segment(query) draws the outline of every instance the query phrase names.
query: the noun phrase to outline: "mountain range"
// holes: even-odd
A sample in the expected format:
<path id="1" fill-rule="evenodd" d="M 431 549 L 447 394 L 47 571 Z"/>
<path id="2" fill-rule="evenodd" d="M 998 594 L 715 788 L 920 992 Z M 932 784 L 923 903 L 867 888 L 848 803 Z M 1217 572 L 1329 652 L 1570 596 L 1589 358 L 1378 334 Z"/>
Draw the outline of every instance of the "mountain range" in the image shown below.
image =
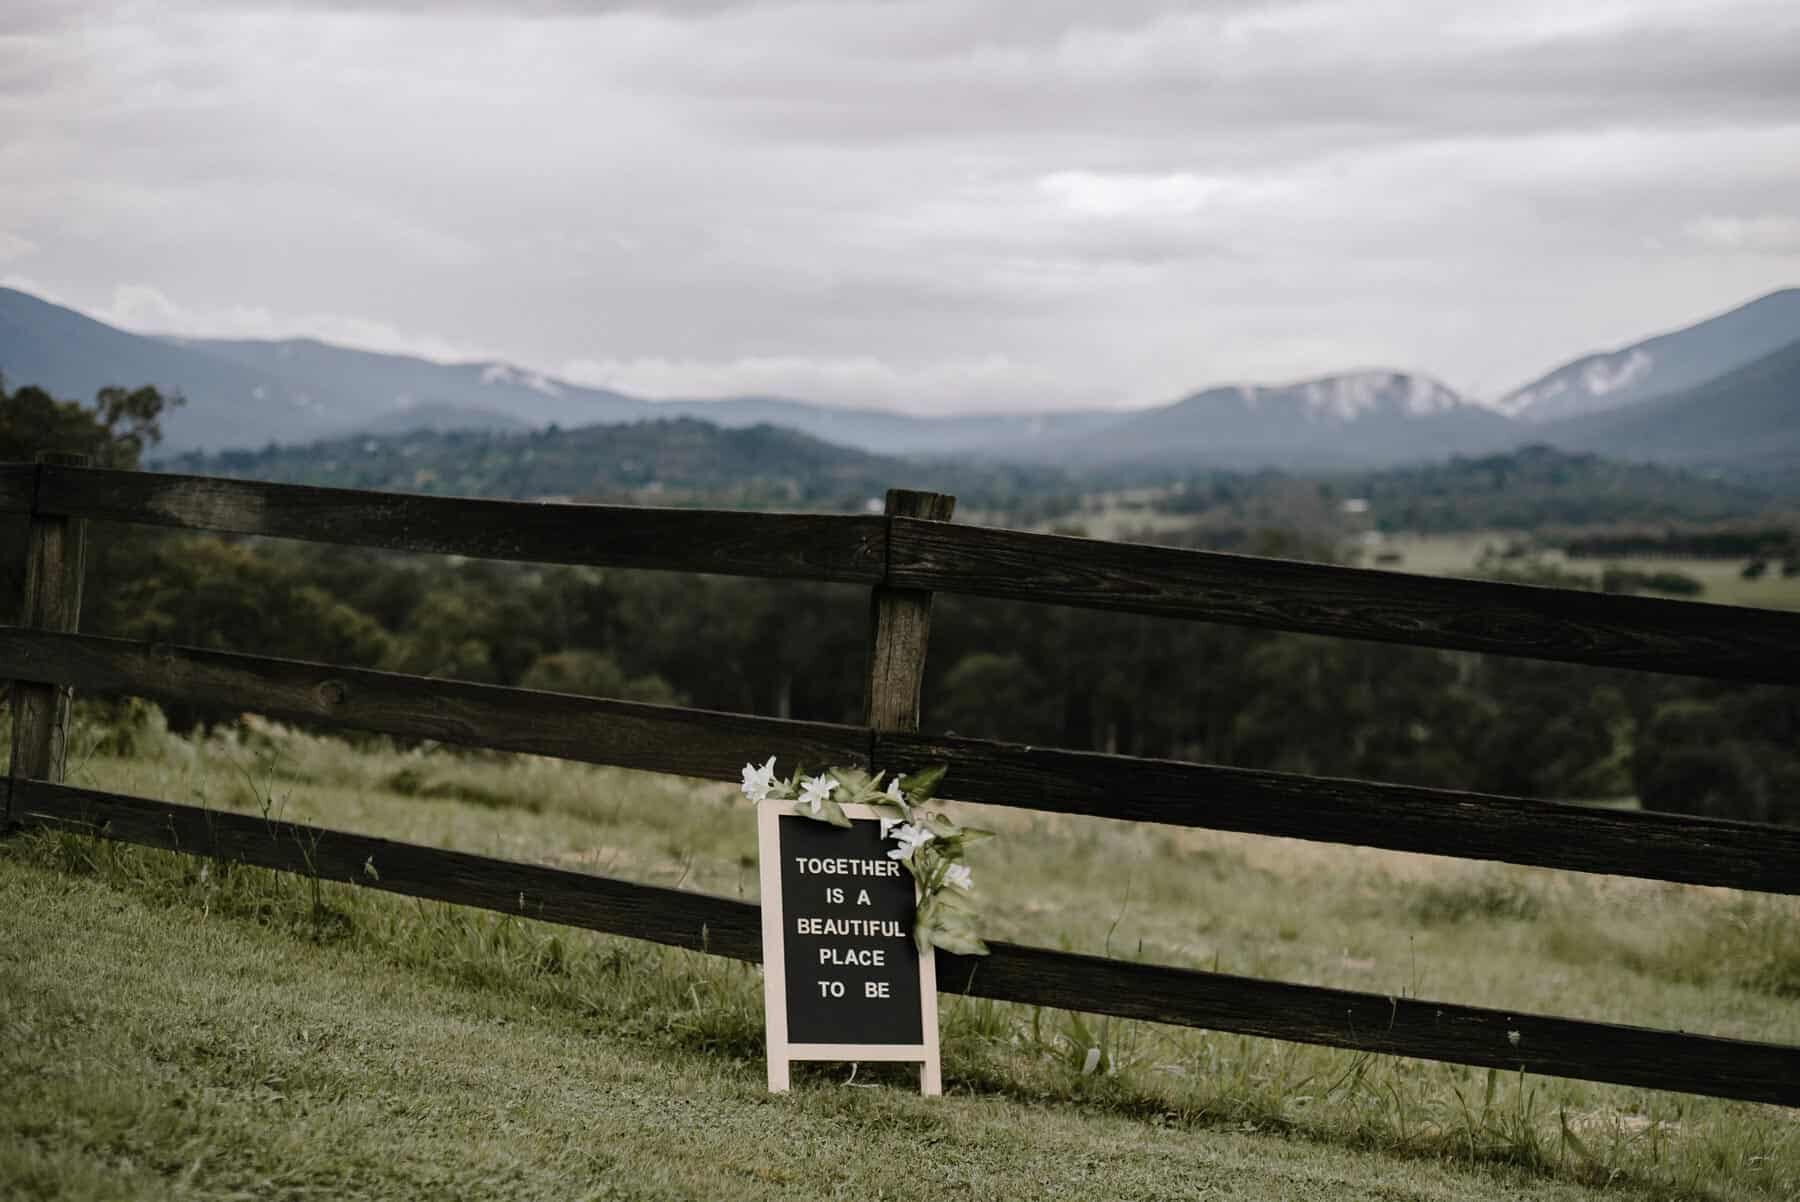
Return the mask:
<path id="1" fill-rule="evenodd" d="M 37 384 L 60 396 L 87 399 L 103 385 L 152 383 L 187 399 L 165 423 L 164 455 L 427 430 L 513 431 L 693 417 L 731 429 L 770 424 L 878 455 L 973 457 L 1106 472 L 1174 467 L 1335 468 L 1425 461 L 1536 442 L 1666 462 L 1779 474 L 1800 467 L 1800 289 L 1784 289 L 1693 325 L 1610 351 L 1582 356 L 1493 401 L 1470 399 L 1423 374 L 1385 369 L 1358 371 L 1281 385 L 1240 384 L 1207 388 L 1151 408 L 931 417 L 770 397 L 654 400 L 572 383 L 500 362 L 450 363 L 351 349 L 312 340 L 189 339 L 130 333 L 20 291 L 0 288 L 0 371 L 12 384 Z"/>

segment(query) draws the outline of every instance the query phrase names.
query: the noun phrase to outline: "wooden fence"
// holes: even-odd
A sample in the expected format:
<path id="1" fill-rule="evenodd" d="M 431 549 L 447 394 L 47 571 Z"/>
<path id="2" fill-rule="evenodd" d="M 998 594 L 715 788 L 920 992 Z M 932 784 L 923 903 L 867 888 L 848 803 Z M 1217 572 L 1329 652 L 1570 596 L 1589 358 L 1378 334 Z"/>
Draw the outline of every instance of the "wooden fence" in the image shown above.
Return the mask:
<path id="1" fill-rule="evenodd" d="M 750 760 L 904 770 L 946 762 L 956 798 L 1000 805 L 1800 895 L 1800 829 L 1663 814 L 1601 810 L 1535 800 L 1056 749 L 917 733 L 931 594 L 940 591 L 1751 682 L 1800 684 L 1800 614 L 1401 574 L 952 525 L 952 498 L 895 491 L 881 516 L 790 515 L 451 499 L 98 469 L 48 455 L 38 464 L 0 465 L 0 513 L 28 515 L 27 594 L 20 626 L 0 628 L 0 678 L 14 678 L 14 742 L 5 805 L 10 826 L 65 826 L 132 843 L 217 857 L 754 961 L 761 957 L 758 908 L 735 900 L 62 784 L 62 741 L 71 689 L 201 704 L 344 728 L 729 781 Z M 863 726 L 815 723 L 565 695 L 77 634 L 84 526 L 89 519 L 509 560 L 646 568 L 865 584 L 872 590 L 869 685 Z M 948 992 L 1381 1053 L 1800 1106 L 1800 1048 L 1287 983 L 998 943 L 986 959 L 939 955 L 939 987 Z"/>

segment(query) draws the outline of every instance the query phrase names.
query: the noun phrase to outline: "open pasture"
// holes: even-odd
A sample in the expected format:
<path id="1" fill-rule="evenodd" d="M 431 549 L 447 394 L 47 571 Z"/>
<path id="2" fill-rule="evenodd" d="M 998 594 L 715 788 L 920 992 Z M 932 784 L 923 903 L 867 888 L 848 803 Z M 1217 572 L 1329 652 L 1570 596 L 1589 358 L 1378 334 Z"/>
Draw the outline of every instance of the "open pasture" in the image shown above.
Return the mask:
<path id="1" fill-rule="evenodd" d="M 1646 572 L 1677 572 L 1700 580 L 1705 590 L 1695 601 L 1790 610 L 1800 609 L 1800 576 L 1782 577 L 1778 562 L 1757 579 L 1746 579 L 1742 574 L 1747 560 L 1681 557 L 1618 556 L 1571 558 L 1556 550 L 1536 551 L 1531 559 L 1564 571 L 1595 576 L 1610 567 Z M 1385 537 L 1377 548 L 1365 549 L 1364 565 L 1434 576 L 1477 577 L 1484 552 L 1497 552 L 1526 536 L 1507 530 L 1450 534 L 1397 533 Z M 1399 553 L 1400 561 L 1376 563 L 1377 552 Z"/>
<path id="2" fill-rule="evenodd" d="M 41 931 L 30 953 L 75 980 L 126 981 L 115 940 L 150 938 L 182 957 L 129 1005 L 139 1025 L 196 988 L 243 1055 L 285 1065 L 266 1083 L 220 1083 L 206 1060 L 180 1057 L 153 1070 L 177 1097 L 258 1095 L 229 1142 L 261 1146 L 252 1163 L 272 1174 L 303 1172 L 304 1142 L 323 1130 L 319 1107 L 279 1105 L 311 1071 L 342 1073 L 332 1137 L 373 1149 L 381 1106 L 409 1116 L 399 1158 L 347 1161 L 390 1186 L 472 1120 L 396 1065 L 360 1079 L 309 1035 L 250 1020 L 267 993 L 226 1001 L 249 960 L 299 958 L 350 1014 L 372 1005 L 402 1026 L 418 1005 L 419 1039 L 382 1054 L 448 1057 L 446 1072 L 476 1072 L 453 1051 L 459 1039 L 542 1077 L 550 1064 L 599 1065 L 630 1076 L 642 1104 L 707 1110 L 748 1100 L 760 1087 L 760 1000 L 757 970 L 568 930 L 64 836 L 22 839 L 6 852 L 5 890 L 28 909 L 67 889 L 67 904 L 127 915 L 148 904 L 178 912 L 90 942 Z M 1604 1185 L 1629 1197 L 1781 1198 L 1800 1188 L 1800 1124 L 1784 1109 L 1383 1057 L 946 997 L 945 1072 L 954 1118 L 928 1119 L 901 1090 L 869 1094 L 830 1069 L 809 1070 L 786 1121 L 871 1127 L 870 1106 L 925 1128 L 1022 1124 L 1018 1158 L 987 1159 L 955 1196 L 1057 1196 L 1063 1177 L 1031 1178 L 1037 1148 L 1076 1156 L 1163 1140 L 1145 1164 L 1170 1174 L 1169 1148 L 1217 1167 L 1243 1157 L 1262 1166 L 1232 1196 L 1370 1197 L 1376 1182 L 1407 1182 L 1398 1198 L 1560 1196 L 1561 1185 Z M 1002 831 L 974 860 L 996 935 L 1097 953 L 1313 983 L 1790 1043 L 1800 1039 L 1800 908 L 1789 899 L 1200 831 L 987 809 L 977 818 Z M 89 729 L 71 752 L 69 781 L 752 899 L 756 889 L 753 813 L 732 788 L 521 756 L 481 756 L 316 737 L 257 722 L 197 740 L 167 735 L 153 713 L 127 734 Z M 244 1166 L 182 1162 L 177 1132 L 200 1138 L 147 1096 L 134 1100 L 172 1124 L 168 1137 L 108 1134 L 102 1111 L 125 1103 L 63 1094 L 50 1110 L 14 1108 L 6 1120 L 25 1150 L 8 1177 L 40 1183 L 36 1192 L 104 1195 L 125 1180 L 158 1181 L 172 1196 L 225 1194 Z M 521 1117 L 512 1194 L 527 1197 L 545 1165 L 609 1164 L 622 1197 L 691 1197 L 696 1170 L 673 1137 L 627 1133 L 631 1121 L 591 1099 L 577 1107 L 588 1126 L 552 1121 L 560 1145 Z M 763 1167 L 742 1191 L 828 1196 L 843 1180 L 782 1150 L 781 1124 L 729 1126 L 730 1160 Z M 41 1088 L 90 1081 L 35 1027 L 8 1052 Z M 70 1031 L 128 1004 L 98 982 L 46 1021 Z M 939 1159 L 930 1171 L 858 1178 L 894 1197 L 943 1196 Z M 1105 1179 L 1120 1196 L 1157 1196 L 1181 1177 L 1136 1179 L 1113 1167 Z M 616 1130 L 621 1150 L 575 1152 L 583 1132 Z M 145 1068 L 109 1038 L 126 1090 Z M 46 864 L 94 878 L 56 888 Z M 512 1089 L 521 1115 L 539 1113 L 532 1089 Z M 455 1039 L 441 1027 L 443 1006 L 458 1014 Z M 565 1080 L 542 1089 L 572 1097 Z"/>

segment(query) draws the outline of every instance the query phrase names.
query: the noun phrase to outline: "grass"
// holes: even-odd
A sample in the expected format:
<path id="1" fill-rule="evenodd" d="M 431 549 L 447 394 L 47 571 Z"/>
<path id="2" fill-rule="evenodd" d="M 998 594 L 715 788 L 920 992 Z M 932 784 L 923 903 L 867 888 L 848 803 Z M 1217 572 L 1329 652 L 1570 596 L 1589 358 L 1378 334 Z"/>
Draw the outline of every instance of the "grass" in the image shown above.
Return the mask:
<path id="1" fill-rule="evenodd" d="M 1569 571 L 1598 577 L 1605 568 L 1615 567 L 1647 572 L 1677 572 L 1700 580 L 1705 591 L 1693 600 L 1774 609 L 1800 609 L 1800 577 L 1782 577 L 1778 561 L 1759 579 L 1743 579 L 1744 559 L 1621 557 L 1570 559 L 1558 551 L 1543 551 L 1536 557 L 1542 562 Z M 1473 576 L 1478 574 L 1477 564 L 1485 549 L 1501 550 L 1519 537 L 1516 533 L 1474 532 L 1451 534 L 1402 533 L 1387 537 L 1379 550 L 1401 554 L 1400 562 L 1376 564 L 1370 558 L 1370 566 L 1434 576 Z"/>
<path id="2" fill-rule="evenodd" d="M 1475 1198 L 1584 1196 L 1591 1187 L 1643 1198 L 1800 1196 L 1800 1121 L 1783 1109 L 1470 1069 L 946 997 L 944 1103 L 913 1099 L 899 1074 L 810 1069 L 792 1100 L 762 1094 L 760 978 L 746 966 L 536 924 L 66 836 L 11 840 L 0 854 L 0 996 L 8 997 L 0 1075 L 27 1088 L 0 1090 L 0 1185 L 24 1196 L 462 1194 L 527 1197 L 864 1196 Z M 1003 831 L 975 860 L 996 936 L 1327 985 L 1800 1043 L 1800 910 L 1785 900 L 1287 841 L 991 810 L 980 817 Z M 97 787 L 231 808 L 744 897 L 755 895 L 754 824 L 730 788 L 521 757 L 477 757 L 312 738 L 257 722 L 198 742 L 167 736 L 152 721 L 115 755 L 79 738 L 71 778 Z"/>

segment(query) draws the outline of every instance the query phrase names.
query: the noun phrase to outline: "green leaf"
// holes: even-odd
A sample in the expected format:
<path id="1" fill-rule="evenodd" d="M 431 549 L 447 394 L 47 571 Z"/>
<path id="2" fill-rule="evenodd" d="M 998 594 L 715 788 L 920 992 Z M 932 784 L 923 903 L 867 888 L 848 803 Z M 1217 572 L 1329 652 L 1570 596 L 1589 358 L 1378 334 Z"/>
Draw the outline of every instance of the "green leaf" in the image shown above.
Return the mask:
<path id="1" fill-rule="evenodd" d="M 1578 1156 L 1590 1163 L 1598 1163 L 1597 1159 L 1589 1149 L 1579 1135 L 1570 1126 L 1566 1110 L 1559 1110 L 1559 1116 L 1563 1138 L 1568 1146 L 1574 1149 Z"/>
<path id="2" fill-rule="evenodd" d="M 844 812 L 842 806 L 835 800 L 827 799 L 822 803 L 820 819 L 838 827 L 848 828 L 852 826 L 852 822 Z"/>
<path id="3" fill-rule="evenodd" d="M 901 781 L 902 790 L 916 802 L 927 800 L 932 797 L 937 786 L 947 772 L 947 765 L 936 765 L 903 777 Z"/>
<path id="4" fill-rule="evenodd" d="M 831 775 L 841 788 L 845 790 L 854 798 L 867 792 L 870 782 L 868 774 L 860 769 L 852 768 L 832 768 Z"/>
<path id="5" fill-rule="evenodd" d="M 941 908 L 933 912 L 934 928 L 951 930 L 973 934 L 975 930 L 974 916 L 969 912 L 941 905 L 941 899 L 946 895 L 938 894 L 933 898 L 940 902 Z"/>
<path id="6" fill-rule="evenodd" d="M 962 833 L 962 829 L 945 816 L 939 813 L 931 813 L 925 817 L 925 826 L 941 839 L 958 839 Z"/>
<path id="7" fill-rule="evenodd" d="M 979 914 L 979 906 L 973 897 L 953 887 L 944 887 L 933 894 L 933 900 L 943 909 L 967 913 L 972 916 Z"/>

